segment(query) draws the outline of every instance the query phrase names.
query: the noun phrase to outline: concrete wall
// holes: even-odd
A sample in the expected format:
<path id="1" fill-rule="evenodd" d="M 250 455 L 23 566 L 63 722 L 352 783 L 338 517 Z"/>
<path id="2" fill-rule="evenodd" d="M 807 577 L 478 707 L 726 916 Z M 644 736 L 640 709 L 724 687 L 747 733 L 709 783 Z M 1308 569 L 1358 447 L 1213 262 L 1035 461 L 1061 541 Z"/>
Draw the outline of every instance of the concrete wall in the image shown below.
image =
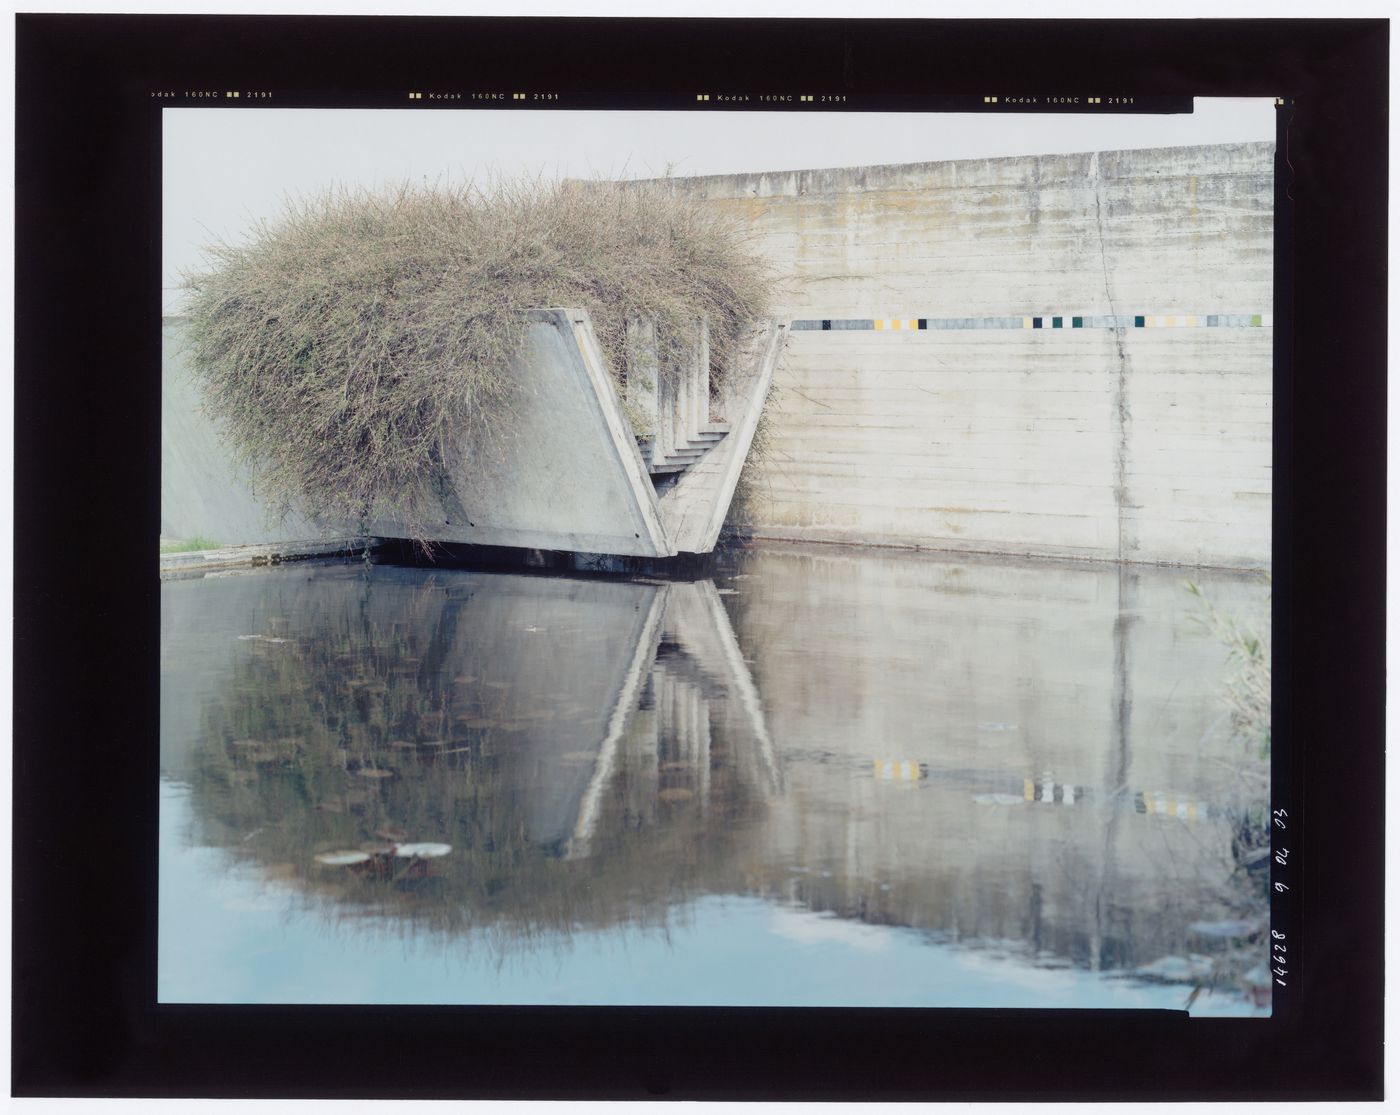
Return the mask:
<path id="1" fill-rule="evenodd" d="M 235 545 L 320 539 L 336 533 L 296 513 L 280 521 L 271 518 L 254 494 L 246 470 L 241 467 L 221 439 L 218 426 L 201 412 L 199 391 L 192 378 L 186 351 L 183 318 L 166 318 L 162 324 L 162 438 L 161 537 L 182 540 L 201 538 L 224 545 Z"/>
<path id="2" fill-rule="evenodd" d="M 900 544 L 959 550 L 1258 568 L 1271 561 L 1273 144 L 1216 146 L 697 178 L 679 183 L 742 217 L 786 280 L 777 313 L 796 319 L 770 401 L 771 458 L 757 471 L 756 533 L 773 537 Z"/>

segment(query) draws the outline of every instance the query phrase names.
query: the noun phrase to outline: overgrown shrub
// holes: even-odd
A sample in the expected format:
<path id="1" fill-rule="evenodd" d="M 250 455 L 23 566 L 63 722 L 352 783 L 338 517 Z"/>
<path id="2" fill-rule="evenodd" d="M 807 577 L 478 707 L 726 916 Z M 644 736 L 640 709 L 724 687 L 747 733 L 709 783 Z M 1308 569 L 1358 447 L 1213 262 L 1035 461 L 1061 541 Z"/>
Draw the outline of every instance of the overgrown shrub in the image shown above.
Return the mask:
<path id="1" fill-rule="evenodd" d="M 259 225 L 244 243 L 210 246 L 206 272 L 187 276 L 192 364 L 202 381 L 207 409 L 254 473 L 261 498 L 278 513 L 298 502 L 323 517 L 350 525 L 379 517 L 399 519 L 412 536 L 424 542 L 428 501 L 443 474 L 471 463 L 458 458 L 469 433 L 474 447 L 491 446 L 491 431 L 511 403 L 510 358 L 525 336 L 525 309 L 572 305 L 587 309 L 616 376 L 625 370 L 628 319 L 655 320 L 663 375 L 673 375 L 695 340 L 701 314 L 710 320 L 713 383 L 719 385 L 745 329 L 766 310 L 770 277 L 731 218 L 661 184 L 530 182 L 499 182 L 488 189 L 399 187 L 385 193 L 338 191 L 291 203 L 279 219 Z"/>

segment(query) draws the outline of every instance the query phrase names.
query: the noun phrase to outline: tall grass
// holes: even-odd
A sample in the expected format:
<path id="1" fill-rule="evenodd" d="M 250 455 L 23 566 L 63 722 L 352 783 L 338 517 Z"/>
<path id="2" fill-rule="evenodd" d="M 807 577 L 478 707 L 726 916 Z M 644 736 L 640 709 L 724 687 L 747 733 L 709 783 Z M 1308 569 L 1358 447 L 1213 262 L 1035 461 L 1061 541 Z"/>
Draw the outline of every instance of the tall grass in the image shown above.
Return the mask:
<path id="1" fill-rule="evenodd" d="M 401 186 L 380 192 L 338 190 L 290 203 L 280 218 L 260 224 L 244 243 L 209 246 L 206 271 L 189 275 L 191 356 L 211 415 L 221 420 L 232 445 L 253 468 L 262 500 L 281 513 L 296 504 L 347 526 L 378 517 L 399 519 L 422 542 L 434 491 L 448 472 L 470 466 L 462 446 L 491 446 L 512 398 L 511 357 L 523 341 L 529 307 L 574 306 L 587 309 L 616 376 L 624 375 L 628 318 L 656 321 L 662 376 L 674 376 L 696 339 L 700 317 L 710 318 L 713 383 L 719 386 L 747 328 L 768 306 L 770 276 L 733 219 L 665 185 L 501 180 L 484 189 Z"/>

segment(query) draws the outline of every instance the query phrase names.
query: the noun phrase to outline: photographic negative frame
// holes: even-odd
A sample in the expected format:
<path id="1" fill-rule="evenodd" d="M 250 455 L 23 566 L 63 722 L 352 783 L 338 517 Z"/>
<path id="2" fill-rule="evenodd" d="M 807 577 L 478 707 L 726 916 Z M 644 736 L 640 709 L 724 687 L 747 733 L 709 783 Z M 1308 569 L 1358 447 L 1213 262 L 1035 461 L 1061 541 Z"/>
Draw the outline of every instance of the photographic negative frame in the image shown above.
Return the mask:
<path id="1" fill-rule="evenodd" d="M 15 971 L 14 1086 L 17 1094 L 523 1097 L 544 1095 L 790 1098 L 1194 1098 L 1373 1095 L 1379 1090 L 1379 878 L 1364 849 L 1380 849 L 1379 627 L 1362 602 L 1379 588 L 1380 345 L 1375 230 L 1384 226 L 1380 130 L 1385 30 L 1381 22 L 1119 23 L 414 20 L 23 16 L 19 22 L 17 458 L 46 478 L 17 496 Z M 1092 69 L 1096 84 L 1142 98 L 1274 93 L 1296 106 L 1279 146 L 1292 171 L 1275 218 L 1293 253 L 1276 253 L 1275 317 L 1293 319 L 1292 344 L 1275 349 L 1274 514 L 1276 678 L 1274 807 L 1328 836 L 1292 849 L 1272 923 L 1298 941 L 1296 999 L 1277 994 L 1273 1018 L 1189 1024 L 1184 1018 L 1130 1013 L 621 1008 L 397 1008 L 269 1008 L 159 1005 L 155 1001 L 154 672 L 150 658 L 123 653 L 124 640 L 155 646 L 147 525 L 158 517 L 158 394 L 160 100 L 150 94 L 270 90 L 282 106 L 353 108 L 422 89 L 560 90 L 577 109 L 680 102 L 715 81 L 708 59 L 723 56 L 733 85 L 756 90 L 831 89 L 859 112 L 1000 85 L 1012 96 L 1057 96 L 1065 73 Z M 23 540 L 62 537 L 63 493 L 92 492 L 85 531 L 104 540 L 104 576 L 46 548 L 42 560 Z M 103 699 L 63 700 L 73 631 L 111 666 L 81 685 Z M 1347 695 L 1333 677 L 1297 685 L 1302 646 L 1310 657 L 1358 663 Z M 1348 390 L 1318 370 L 1347 356 Z M 1297 886 L 1304 854 L 1318 886 Z M 1341 757 L 1325 739 L 1363 740 Z M 476 1052 L 467 1067 L 449 1055 L 465 1043 Z M 70 326 L 77 305 L 91 318 L 81 333 Z M 296 1071 L 274 1051 L 299 1050 Z M 542 1066 L 539 1047 L 564 1051 Z M 64 750 L 46 740 L 92 741 Z"/>

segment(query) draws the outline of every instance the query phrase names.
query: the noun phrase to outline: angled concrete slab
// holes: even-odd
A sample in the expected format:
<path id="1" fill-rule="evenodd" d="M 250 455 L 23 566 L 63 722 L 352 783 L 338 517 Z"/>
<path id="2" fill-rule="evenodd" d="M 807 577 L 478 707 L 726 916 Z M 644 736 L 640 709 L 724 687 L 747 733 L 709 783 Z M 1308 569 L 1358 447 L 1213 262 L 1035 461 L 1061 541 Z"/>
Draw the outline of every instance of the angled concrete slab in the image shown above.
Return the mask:
<path id="1" fill-rule="evenodd" d="M 563 308 L 532 309 L 525 344 L 510 366 L 518 390 L 490 430 L 470 433 L 460 455 L 463 463 L 446 484 L 428 524 L 431 538 L 442 542 L 653 557 L 675 554 L 665 534 L 655 493 L 606 360 L 585 311 Z M 368 533 L 404 538 L 406 529 L 391 518 L 372 521 Z"/>

